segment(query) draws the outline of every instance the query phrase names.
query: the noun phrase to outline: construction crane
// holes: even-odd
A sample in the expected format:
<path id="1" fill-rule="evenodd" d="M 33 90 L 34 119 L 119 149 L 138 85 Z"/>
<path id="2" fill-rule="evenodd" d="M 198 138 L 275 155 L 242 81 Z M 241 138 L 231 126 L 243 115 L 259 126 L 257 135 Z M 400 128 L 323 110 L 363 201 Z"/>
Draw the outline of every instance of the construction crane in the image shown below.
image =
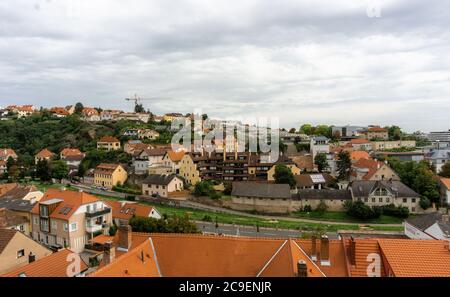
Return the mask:
<path id="1" fill-rule="evenodd" d="M 135 93 L 134 98 L 125 98 L 126 101 L 134 101 L 135 103 L 135 110 L 137 106 L 141 104 L 141 100 L 153 100 L 149 98 L 141 98 L 136 94 Z"/>

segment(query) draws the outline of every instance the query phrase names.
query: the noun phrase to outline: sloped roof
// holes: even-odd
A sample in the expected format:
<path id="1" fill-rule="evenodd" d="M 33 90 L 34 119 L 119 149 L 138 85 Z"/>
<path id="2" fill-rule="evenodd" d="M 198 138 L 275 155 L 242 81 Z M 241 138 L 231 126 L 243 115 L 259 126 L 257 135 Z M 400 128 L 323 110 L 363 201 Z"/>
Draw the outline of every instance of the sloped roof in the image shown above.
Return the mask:
<path id="1" fill-rule="evenodd" d="M 5 193 L 1 196 L 1 198 L 8 199 L 22 199 L 29 193 L 38 191 L 36 187 L 33 185 L 29 186 L 22 186 L 16 187 Z"/>
<path id="2" fill-rule="evenodd" d="M 138 217 L 149 217 L 151 213 L 154 209 L 152 206 L 143 205 L 138 203 L 131 203 L 115 201 L 105 201 L 105 203 L 112 207 L 112 214 L 113 218 L 123 219 L 127 220 L 131 219 L 134 215 Z"/>
<path id="3" fill-rule="evenodd" d="M 6 247 L 14 236 L 15 236 L 17 232 L 19 232 L 18 230 L 8 229 L 0 229 L 0 255 Z"/>
<path id="4" fill-rule="evenodd" d="M 150 174 L 143 182 L 143 184 L 149 184 L 164 185 L 168 185 L 171 181 L 177 177 L 176 174 Z"/>
<path id="5" fill-rule="evenodd" d="M 16 269 L 1 276 L 4 277 L 17 277 L 21 275 L 25 275 L 27 277 L 68 277 L 67 272 L 70 268 L 68 266 L 72 264 L 74 260 L 70 260 L 69 255 L 74 254 L 70 249 L 65 249 L 40 259 L 25 266 Z M 88 266 L 80 259 L 80 272 L 87 270 Z"/>
<path id="6" fill-rule="evenodd" d="M 370 159 L 370 156 L 368 152 L 364 151 L 351 151 L 350 154 L 350 159 L 355 161 L 362 159 Z"/>
<path id="7" fill-rule="evenodd" d="M 411 225 L 422 231 L 424 231 L 436 223 L 443 227 L 443 231 L 450 231 L 450 222 L 444 223 L 442 221 L 442 213 L 438 212 L 434 212 L 434 213 L 419 215 L 412 217 L 408 218 L 406 221 Z"/>
<path id="8" fill-rule="evenodd" d="M 292 199 L 299 200 L 348 200 L 352 199 L 351 192 L 348 190 L 325 189 L 299 189 L 297 193 L 292 195 Z"/>
<path id="9" fill-rule="evenodd" d="M 2 159 L 6 160 L 8 158 L 6 157 L 12 156 L 13 158 L 18 156 L 17 155 L 16 153 L 13 149 L 7 148 L 0 148 L 0 159 Z"/>
<path id="10" fill-rule="evenodd" d="M 45 149 L 41 150 L 38 154 L 37 153 L 35 157 L 42 158 L 50 158 L 54 156 L 55 154 L 47 149 Z"/>
<path id="11" fill-rule="evenodd" d="M 21 224 L 27 223 L 29 222 L 28 218 L 25 217 L 17 214 L 16 213 L 5 208 L 0 208 L 0 228 L 5 228 L 14 227 Z"/>
<path id="12" fill-rule="evenodd" d="M 440 180 L 443 185 L 448 189 L 450 190 L 450 178 L 448 178 L 440 177 Z"/>
<path id="13" fill-rule="evenodd" d="M 106 143 L 115 142 L 120 142 L 116 137 L 110 136 L 104 136 L 97 142 L 108 142 Z"/>
<path id="14" fill-rule="evenodd" d="M 77 156 L 84 156 L 84 152 L 83 154 L 78 148 L 64 148 L 60 153 L 60 154 L 62 157 Z"/>
<path id="15" fill-rule="evenodd" d="M 353 144 L 367 144 L 371 142 L 366 139 L 360 138 L 356 138 L 349 141 L 351 142 L 348 143 Z"/>
<path id="16" fill-rule="evenodd" d="M 253 197 L 260 198 L 291 198 L 290 190 L 290 186 L 287 184 L 257 183 L 259 182 L 233 182 L 232 187 L 232 195 L 235 196 Z"/>
<path id="17" fill-rule="evenodd" d="M 95 168 L 94 173 L 95 174 L 100 174 L 98 173 L 106 174 L 110 174 L 114 171 L 120 166 L 122 165 L 118 164 L 113 164 L 105 163 L 101 163 Z"/>
<path id="18" fill-rule="evenodd" d="M 294 177 L 296 181 L 297 186 L 300 187 L 311 187 L 317 184 L 324 184 L 328 186 L 328 185 L 332 184 L 335 180 L 330 174 L 326 173 L 316 173 L 312 174 L 305 174 L 295 175 Z"/>
<path id="19" fill-rule="evenodd" d="M 176 162 L 178 162 L 182 159 L 185 154 L 185 152 L 183 151 L 174 152 L 176 151 L 167 151 L 167 153 L 171 161 Z"/>
<path id="20" fill-rule="evenodd" d="M 398 197 L 413 197 L 420 198 L 420 195 L 401 182 L 399 181 L 367 181 L 354 181 L 350 184 L 352 189 L 354 197 L 367 197 L 374 190 L 378 187 L 384 188 L 386 189 Z"/>
<path id="21" fill-rule="evenodd" d="M 13 199 L 1 198 L 0 201 L 0 208 L 5 208 L 13 211 L 24 212 L 31 212 L 35 204 L 28 200 L 17 199 Z"/>
<path id="22" fill-rule="evenodd" d="M 17 183 L 8 183 L 6 184 L 0 184 L 0 197 L 1 197 L 6 193 L 15 188 L 19 186 L 19 184 Z"/>
<path id="23" fill-rule="evenodd" d="M 69 219 L 78 208 L 83 205 L 99 201 L 99 199 L 92 195 L 84 192 L 79 192 L 67 190 L 52 189 L 48 189 L 44 194 L 44 195 L 39 202 L 35 204 L 31 212 L 31 213 L 35 214 L 39 214 L 39 204 L 52 200 L 57 199 L 62 200 L 58 204 L 54 211 L 48 215 L 52 218 L 66 219 L 65 220 Z"/>

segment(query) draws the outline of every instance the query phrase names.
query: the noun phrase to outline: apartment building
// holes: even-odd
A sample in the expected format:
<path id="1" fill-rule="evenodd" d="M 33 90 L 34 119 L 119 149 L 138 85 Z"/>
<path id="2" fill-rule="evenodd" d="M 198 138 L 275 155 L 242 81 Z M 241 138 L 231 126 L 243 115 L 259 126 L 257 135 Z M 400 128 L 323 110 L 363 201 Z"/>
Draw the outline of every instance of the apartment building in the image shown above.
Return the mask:
<path id="1" fill-rule="evenodd" d="M 128 177 L 127 171 L 119 164 L 112 164 L 102 163 L 95 168 L 94 173 L 94 185 L 101 187 L 105 187 L 109 189 L 115 186 L 119 185 L 123 185 L 126 181 Z"/>
<path id="2" fill-rule="evenodd" d="M 119 140 L 115 137 L 111 136 L 103 136 L 97 143 L 97 148 L 100 149 L 109 151 L 116 150 L 120 150 L 121 148 L 121 144 Z"/>
<path id="3" fill-rule="evenodd" d="M 399 140 L 397 141 L 372 141 L 372 150 L 377 151 L 389 150 L 393 149 L 406 148 L 415 148 L 416 146 L 416 141 L 414 140 Z"/>
<path id="4" fill-rule="evenodd" d="M 31 212 L 32 222 L 32 235 L 33 239 L 56 250 L 63 248 L 69 248 L 75 252 L 79 253 L 84 250 L 85 244 L 97 233 L 107 233 L 112 222 L 111 208 L 106 204 L 94 196 L 83 192 L 78 192 L 66 190 L 50 189 L 45 193 L 43 198 L 34 206 Z"/>

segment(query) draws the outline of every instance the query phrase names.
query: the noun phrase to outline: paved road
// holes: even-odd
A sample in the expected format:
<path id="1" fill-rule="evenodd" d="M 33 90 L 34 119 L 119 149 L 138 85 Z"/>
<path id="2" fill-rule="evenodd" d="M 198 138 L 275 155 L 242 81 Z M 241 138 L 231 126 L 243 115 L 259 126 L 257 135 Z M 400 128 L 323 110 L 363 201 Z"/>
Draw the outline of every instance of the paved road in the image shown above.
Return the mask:
<path id="1" fill-rule="evenodd" d="M 257 215 L 239 211 L 218 207 L 206 205 L 197 202 L 186 200 L 176 200 L 181 207 L 191 208 L 195 209 L 202 210 L 219 213 L 226 213 L 240 216 L 244 216 L 258 218 L 266 220 L 279 220 L 297 222 L 301 222 L 318 224 L 335 225 L 368 225 L 372 226 L 393 227 L 400 227 L 404 224 L 388 224 L 356 223 L 348 222 L 326 221 L 314 220 L 310 219 L 298 218 L 275 216 Z M 104 191 L 102 190 L 81 185 L 77 185 L 73 184 L 72 186 L 79 188 L 91 193 L 96 194 L 116 197 L 119 198 L 124 198 L 127 194 L 109 191 Z"/>
<path id="2" fill-rule="evenodd" d="M 264 237 L 269 238 L 297 238 L 301 237 L 301 233 L 296 230 L 283 229 L 265 228 L 257 228 L 253 226 L 245 226 L 225 224 L 219 224 L 217 229 L 214 222 L 201 222 L 197 221 L 195 222 L 200 231 L 201 231 L 205 234 L 220 234 L 232 236 Z M 338 238 L 338 234 L 335 232 L 328 232 L 327 234 L 330 239 L 334 239 Z"/>

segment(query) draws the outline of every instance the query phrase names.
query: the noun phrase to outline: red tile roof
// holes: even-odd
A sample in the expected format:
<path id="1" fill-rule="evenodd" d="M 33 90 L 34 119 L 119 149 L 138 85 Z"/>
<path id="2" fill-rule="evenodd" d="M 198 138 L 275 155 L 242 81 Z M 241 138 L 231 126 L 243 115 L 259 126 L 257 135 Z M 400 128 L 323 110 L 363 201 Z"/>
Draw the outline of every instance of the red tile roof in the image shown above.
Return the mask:
<path id="1" fill-rule="evenodd" d="M 38 154 L 37 153 L 35 157 L 40 158 L 52 158 L 55 154 L 47 149 L 45 149 L 41 150 Z"/>
<path id="2" fill-rule="evenodd" d="M 27 265 L 14 270 L 3 275 L 3 277 L 17 277 L 23 275 L 27 277 L 68 277 L 68 274 L 71 270 L 69 265 L 73 265 L 74 261 L 72 256 L 78 256 L 67 248 L 56 253 L 54 253 L 46 257 L 40 259 Z M 80 272 L 87 270 L 88 266 L 80 259 Z"/>
<path id="3" fill-rule="evenodd" d="M 105 203 L 112 207 L 112 214 L 113 218 L 128 220 L 131 219 L 134 215 L 138 217 L 149 217 L 154 209 L 153 207 L 136 203 L 130 203 L 115 201 L 105 201 Z"/>
<path id="4" fill-rule="evenodd" d="M 110 136 L 104 136 L 97 142 L 108 142 L 106 143 L 115 142 L 120 142 L 116 137 Z"/>

